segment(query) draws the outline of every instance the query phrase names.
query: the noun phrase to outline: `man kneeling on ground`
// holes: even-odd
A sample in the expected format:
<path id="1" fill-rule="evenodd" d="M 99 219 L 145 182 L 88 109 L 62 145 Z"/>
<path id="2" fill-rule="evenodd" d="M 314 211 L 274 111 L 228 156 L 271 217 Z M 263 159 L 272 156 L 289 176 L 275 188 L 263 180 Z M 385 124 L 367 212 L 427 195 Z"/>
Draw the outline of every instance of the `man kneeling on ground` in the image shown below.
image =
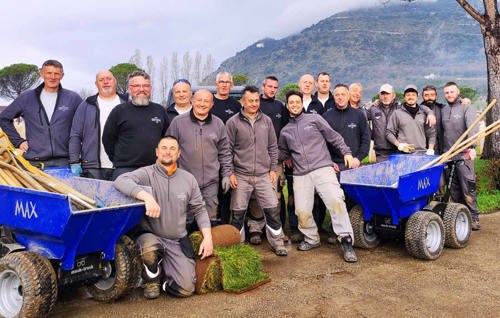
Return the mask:
<path id="1" fill-rule="evenodd" d="M 145 202 L 146 214 L 142 220 L 137 231 L 136 240 L 141 249 L 143 267 L 144 297 L 152 300 L 160 295 L 160 282 L 163 291 L 177 297 L 188 297 L 194 293 L 196 277 L 195 270 L 195 254 L 186 230 L 186 216 L 188 212 L 192 213 L 203 235 L 203 239 L 198 252 L 202 259 L 211 255 L 213 250 L 210 222 L 197 182 L 193 175 L 188 172 L 177 167 L 176 162 L 180 155 L 179 144 L 175 137 L 167 135 L 161 139 L 156 149 L 157 162 L 153 164 L 122 175 L 115 181 L 115 187 L 124 194 L 134 197 Z M 153 195 L 144 190 L 141 186 L 151 186 L 153 190 Z"/>

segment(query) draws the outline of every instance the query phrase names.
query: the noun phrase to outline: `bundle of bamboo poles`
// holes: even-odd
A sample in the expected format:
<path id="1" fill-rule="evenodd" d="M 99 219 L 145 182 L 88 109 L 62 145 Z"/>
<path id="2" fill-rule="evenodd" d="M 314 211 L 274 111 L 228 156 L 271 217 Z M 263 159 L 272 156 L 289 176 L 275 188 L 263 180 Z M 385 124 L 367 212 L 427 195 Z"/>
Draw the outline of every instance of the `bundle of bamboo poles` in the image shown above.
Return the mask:
<path id="1" fill-rule="evenodd" d="M 500 119 L 487 126 L 484 131 L 478 132 L 466 139 L 467 135 L 473 130 L 484 117 L 487 113 L 496 103 L 496 99 L 494 99 L 483 111 L 476 119 L 468 128 L 457 140 L 450 149 L 435 159 L 426 164 L 419 169 L 420 170 L 428 168 L 432 166 L 441 164 L 461 153 L 465 150 L 472 146 L 476 144 L 482 139 L 500 129 Z"/>
<path id="2" fill-rule="evenodd" d="M 0 184 L 2 185 L 25 188 L 34 190 L 52 192 L 67 195 L 75 206 L 80 209 L 90 209 L 97 208 L 96 202 L 92 199 L 77 191 L 66 184 L 31 165 L 27 160 L 22 157 L 22 152 L 14 147 L 10 142 L 6 134 L 0 131 Z"/>

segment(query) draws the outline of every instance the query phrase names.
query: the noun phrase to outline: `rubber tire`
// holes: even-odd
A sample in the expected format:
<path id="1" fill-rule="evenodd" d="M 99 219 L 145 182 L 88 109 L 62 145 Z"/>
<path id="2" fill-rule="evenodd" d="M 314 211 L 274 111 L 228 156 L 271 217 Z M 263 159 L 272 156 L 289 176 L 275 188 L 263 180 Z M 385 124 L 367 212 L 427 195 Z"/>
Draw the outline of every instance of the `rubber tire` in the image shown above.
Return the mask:
<path id="1" fill-rule="evenodd" d="M 17 313 L 8 312 L 4 312 L 0 309 L 0 316 L 11 317 L 43 317 L 48 315 L 54 307 L 57 300 L 58 287 L 57 286 L 57 277 L 53 268 L 49 260 L 42 256 L 36 253 L 23 251 L 9 254 L 0 259 L 0 286 L 8 281 L 4 280 L 8 277 L 1 277 L 8 272 L 17 276 L 19 280 L 19 285 L 18 289 L 22 291 L 22 304 Z M 3 287 L 0 287 L 1 298 L 1 302 L 8 301 Z M 6 307 L 2 304 L 0 308 Z"/>
<path id="2" fill-rule="evenodd" d="M 364 219 L 364 211 L 361 205 L 355 205 L 349 212 L 350 221 L 353 229 L 354 239 L 354 246 L 366 249 L 372 249 L 376 247 L 380 242 L 379 236 L 375 233 L 368 234 L 365 230 L 366 223 Z"/>
<path id="3" fill-rule="evenodd" d="M 131 262 L 131 273 L 128 285 L 131 291 L 138 286 L 141 278 L 142 268 L 142 260 L 139 247 L 129 236 L 123 235 L 120 239 L 119 243 L 124 245 L 125 250 L 129 255 Z"/>
<path id="4" fill-rule="evenodd" d="M 405 242 L 406 248 L 409 254 L 417 258 L 422 259 L 432 260 L 436 259 L 440 256 L 444 246 L 445 234 L 443 221 L 441 220 L 440 216 L 432 212 L 424 211 L 419 211 L 410 216 L 406 225 L 405 236 Z M 433 250 L 428 247 L 428 239 L 433 239 L 430 243 L 434 246 Z M 429 238 L 428 233 L 430 229 L 434 235 L 434 238 Z M 435 233 L 433 233 L 439 229 L 440 233 Z"/>
<path id="5" fill-rule="evenodd" d="M 448 203 L 442 217 L 445 229 L 445 246 L 452 248 L 462 248 L 466 246 L 469 242 L 472 230 L 472 218 L 469 209 L 465 205 L 457 203 Z"/>
<path id="6" fill-rule="evenodd" d="M 112 302 L 124 296 L 134 289 L 138 283 L 141 268 L 139 250 L 136 244 L 129 238 L 123 235 L 115 247 L 115 259 L 109 263 L 112 267 L 112 272 L 109 278 L 103 278 L 94 284 L 85 287 L 90 295 L 96 300 L 104 302 Z"/>

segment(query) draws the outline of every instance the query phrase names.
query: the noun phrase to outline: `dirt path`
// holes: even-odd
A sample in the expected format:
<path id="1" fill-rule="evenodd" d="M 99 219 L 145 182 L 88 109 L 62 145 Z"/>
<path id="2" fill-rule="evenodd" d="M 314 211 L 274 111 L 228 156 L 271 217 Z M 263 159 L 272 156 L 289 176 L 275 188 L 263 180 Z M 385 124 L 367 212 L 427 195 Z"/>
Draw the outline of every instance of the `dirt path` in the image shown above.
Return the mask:
<path id="1" fill-rule="evenodd" d="M 324 245 L 320 248 L 309 252 L 298 252 L 294 247 L 287 258 L 278 258 L 271 253 L 265 245 L 257 248 L 263 260 L 263 268 L 273 277 L 271 282 L 255 290 L 239 295 L 221 292 L 184 299 L 176 299 L 162 295 L 159 299 L 147 301 L 142 298 L 142 290 L 138 289 L 131 295 L 114 304 L 103 304 L 77 295 L 68 300 L 60 301 L 53 312 L 53 317 L 275 317 L 469 317 L 498 317 L 500 309 L 500 212 L 481 217 L 482 230 L 478 232 L 473 232 L 470 244 L 464 249 L 459 250 L 445 249 L 440 258 L 434 261 L 423 261 L 414 259 L 407 254 L 403 243 L 387 242 L 370 251 L 357 249 L 359 263 L 347 264 L 341 259 L 339 245 Z"/>

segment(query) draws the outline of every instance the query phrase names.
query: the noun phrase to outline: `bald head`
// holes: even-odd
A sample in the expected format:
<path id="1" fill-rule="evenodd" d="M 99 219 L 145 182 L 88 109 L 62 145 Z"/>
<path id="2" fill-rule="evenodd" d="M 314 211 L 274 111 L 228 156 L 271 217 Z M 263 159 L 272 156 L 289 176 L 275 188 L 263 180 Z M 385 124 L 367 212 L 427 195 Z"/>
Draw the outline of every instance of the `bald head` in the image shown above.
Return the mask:
<path id="1" fill-rule="evenodd" d="M 98 90 L 99 96 L 104 99 L 110 99 L 116 97 L 116 80 L 113 74 L 108 70 L 100 70 L 96 75 L 96 79 L 95 83 Z"/>
<path id="2" fill-rule="evenodd" d="M 193 96 L 193 99 L 198 98 L 206 98 L 213 102 L 213 95 L 209 90 L 205 89 L 200 89 L 196 91 Z"/>
<path id="3" fill-rule="evenodd" d="M 200 89 L 195 92 L 191 100 L 193 107 L 193 113 L 197 119 L 203 120 L 207 117 L 213 105 L 213 94 L 209 90 L 205 89 Z"/>
<path id="4" fill-rule="evenodd" d="M 305 95 L 311 95 L 314 89 L 314 83 L 315 81 L 313 75 L 309 74 L 305 74 L 301 76 L 299 80 L 299 91 Z"/>

